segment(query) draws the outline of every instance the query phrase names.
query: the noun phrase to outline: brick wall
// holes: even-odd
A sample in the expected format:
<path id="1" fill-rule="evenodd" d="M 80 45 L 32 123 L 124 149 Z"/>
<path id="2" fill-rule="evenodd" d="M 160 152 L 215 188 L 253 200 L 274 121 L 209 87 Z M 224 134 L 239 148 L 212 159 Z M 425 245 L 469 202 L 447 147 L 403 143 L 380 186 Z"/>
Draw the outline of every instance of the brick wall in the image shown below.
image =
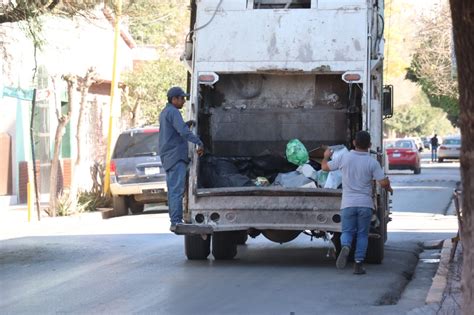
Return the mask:
<path id="1" fill-rule="evenodd" d="M 27 203 L 27 194 L 28 172 L 28 161 L 20 161 L 19 164 L 19 178 L 18 197 L 19 203 Z M 69 188 L 71 183 L 71 159 L 64 159 L 60 165 L 60 168 L 58 172 L 58 192 L 64 188 Z M 36 169 L 37 183 L 40 184 L 40 172 L 39 161 L 36 161 Z"/>
<path id="2" fill-rule="evenodd" d="M 70 188 L 71 184 L 71 178 L 72 170 L 71 159 L 63 159 L 63 182 L 63 188 Z"/>

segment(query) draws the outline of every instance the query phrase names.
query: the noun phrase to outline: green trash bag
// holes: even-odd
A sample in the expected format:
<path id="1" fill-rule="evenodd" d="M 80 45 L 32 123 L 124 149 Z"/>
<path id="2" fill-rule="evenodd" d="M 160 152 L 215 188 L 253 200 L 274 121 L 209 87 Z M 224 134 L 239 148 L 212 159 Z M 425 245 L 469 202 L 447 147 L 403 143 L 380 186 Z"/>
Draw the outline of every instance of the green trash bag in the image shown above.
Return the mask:
<path id="1" fill-rule="evenodd" d="M 297 139 L 293 139 L 288 142 L 288 143 L 286 147 L 286 156 L 288 161 L 296 165 L 300 166 L 306 163 L 309 159 L 308 151 L 307 150 L 302 142 Z"/>

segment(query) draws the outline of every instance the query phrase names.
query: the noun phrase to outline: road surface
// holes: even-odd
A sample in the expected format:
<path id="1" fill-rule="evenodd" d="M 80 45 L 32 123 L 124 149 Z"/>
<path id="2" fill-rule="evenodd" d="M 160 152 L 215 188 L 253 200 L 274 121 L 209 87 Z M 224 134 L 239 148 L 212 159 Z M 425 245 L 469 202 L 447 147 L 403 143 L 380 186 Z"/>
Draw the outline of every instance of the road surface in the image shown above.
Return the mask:
<path id="1" fill-rule="evenodd" d="M 459 179 L 459 163 L 449 163 L 441 165 L 424 163 L 421 175 L 414 175 L 409 172 L 389 172 L 394 188 L 392 221 L 389 225 L 389 238 L 383 265 L 367 265 L 368 274 L 364 276 L 353 276 L 350 266 L 344 270 L 336 270 L 330 242 L 312 240 L 303 234 L 292 242 L 280 246 L 261 237 L 249 240 L 247 245 L 239 246 L 237 258 L 232 261 L 214 261 L 211 256 L 207 261 L 186 261 L 183 250 L 183 237 L 169 233 L 167 215 L 162 213 L 132 216 L 103 220 L 96 214 L 85 214 L 78 217 L 44 219 L 39 223 L 25 223 L 26 215 L 23 210 L 2 210 L 0 228 L 0 309 L 2 314 L 265 314 L 402 314 L 411 309 L 422 305 L 436 267 L 437 251 L 425 252 L 426 263 L 420 263 L 415 273 L 422 241 L 451 238 L 456 230 L 456 218 L 451 215 L 445 216 L 455 184 Z"/>

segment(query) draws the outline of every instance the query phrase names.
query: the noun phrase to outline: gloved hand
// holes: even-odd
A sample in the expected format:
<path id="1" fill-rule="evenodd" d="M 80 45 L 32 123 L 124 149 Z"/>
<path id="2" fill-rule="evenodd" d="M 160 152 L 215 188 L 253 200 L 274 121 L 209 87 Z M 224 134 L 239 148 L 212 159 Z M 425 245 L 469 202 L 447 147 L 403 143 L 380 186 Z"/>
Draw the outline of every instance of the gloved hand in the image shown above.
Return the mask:
<path id="1" fill-rule="evenodd" d="M 190 128 L 196 126 L 196 121 L 192 120 L 190 120 L 184 123 Z"/>

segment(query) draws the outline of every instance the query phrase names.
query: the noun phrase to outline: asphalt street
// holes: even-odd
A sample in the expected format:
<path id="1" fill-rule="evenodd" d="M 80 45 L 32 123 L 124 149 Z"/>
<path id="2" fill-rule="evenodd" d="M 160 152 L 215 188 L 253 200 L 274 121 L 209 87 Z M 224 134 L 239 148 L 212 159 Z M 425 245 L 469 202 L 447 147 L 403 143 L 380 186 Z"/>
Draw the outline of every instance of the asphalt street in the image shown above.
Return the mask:
<path id="1" fill-rule="evenodd" d="M 211 257 L 206 261 L 186 261 L 183 249 L 183 237 L 169 233 L 167 215 L 154 213 L 103 220 L 95 213 L 67 218 L 45 218 L 40 222 L 27 223 L 24 210 L 14 208 L 0 211 L 0 309 L 2 314 L 225 314 L 381 314 L 402 314 L 423 304 L 436 267 L 437 251 L 425 251 L 425 259 L 416 268 L 422 241 L 449 238 L 456 232 L 456 218 L 451 215 L 444 215 L 449 207 L 452 191 L 459 178 L 459 163 L 449 163 L 442 165 L 424 163 L 421 175 L 413 175 L 408 172 L 389 172 L 394 188 L 392 221 L 389 225 L 389 236 L 383 265 L 367 265 L 368 275 L 354 276 L 350 267 L 341 271 L 336 269 L 330 241 L 312 240 L 303 234 L 292 242 L 280 246 L 261 237 L 248 240 L 247 245 L 239 246 L 237 258 L 232 261 L 216 261 Z"/>

